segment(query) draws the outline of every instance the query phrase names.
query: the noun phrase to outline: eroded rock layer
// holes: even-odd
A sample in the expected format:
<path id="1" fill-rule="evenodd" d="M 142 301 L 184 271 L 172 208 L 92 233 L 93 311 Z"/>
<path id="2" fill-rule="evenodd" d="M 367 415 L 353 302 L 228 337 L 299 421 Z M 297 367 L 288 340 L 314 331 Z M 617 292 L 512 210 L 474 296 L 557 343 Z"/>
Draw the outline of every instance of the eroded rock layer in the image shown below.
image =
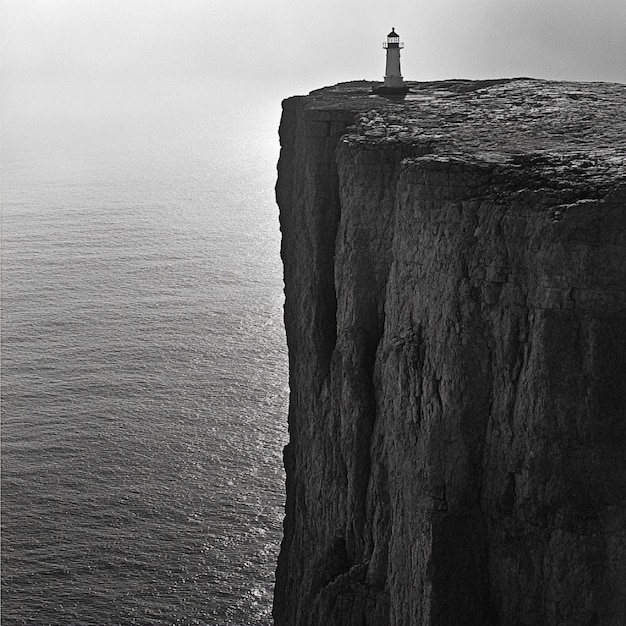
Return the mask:
<path id="1" fill-rule="evenodd" d="M 289 443 L 285 450 L 287 508 L 276 585 L 274 615 L 277 626 L 330 624 L 350 626 L 486 624 L 518 625 L 587 624 L 623 625 L 626 610 L 626 89 L 623 85 L 516 80 L 410 83 L 411 93 L 400 102 L 371 94 L 371 83 L 348 83 L 284 101 L 277 196 L 280 212 L 285 283 L 285 316 L 290 364 Z"/>

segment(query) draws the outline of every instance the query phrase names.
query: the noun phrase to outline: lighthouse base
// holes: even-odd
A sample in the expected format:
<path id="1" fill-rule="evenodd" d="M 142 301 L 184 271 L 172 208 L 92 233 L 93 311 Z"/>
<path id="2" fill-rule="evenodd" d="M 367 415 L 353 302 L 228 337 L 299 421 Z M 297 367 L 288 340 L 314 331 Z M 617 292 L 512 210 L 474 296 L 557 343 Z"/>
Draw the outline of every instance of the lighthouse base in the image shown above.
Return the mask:
<path id="1" fill-rule="evenodd" d="M 402 96 L 406 95 L 409 91 L 409 87 L 405 85 L 401 86 L 396 86 L 394 87 L 382 85 L 383 86 L 373 87 L 372 92 L 379 95 L 388 96 Z"/>

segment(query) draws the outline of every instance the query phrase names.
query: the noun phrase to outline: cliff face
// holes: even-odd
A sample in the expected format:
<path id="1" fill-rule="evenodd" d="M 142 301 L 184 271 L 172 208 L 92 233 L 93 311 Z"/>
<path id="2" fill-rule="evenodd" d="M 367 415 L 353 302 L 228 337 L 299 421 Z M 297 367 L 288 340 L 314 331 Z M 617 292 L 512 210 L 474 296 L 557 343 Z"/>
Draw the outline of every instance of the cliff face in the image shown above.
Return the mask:
<path id="1" fill-rule="evenodd" d="M 280 211 L 286 299 L 285 316 L 290 363 L 290 442 L 285 450 L 287 508 L 276 585 L 274 613 L 276 625 L 313 624 L 362 625 L 518 624 L 623 624 L 626 607 L 626 87 L 618 85 L 562 83 L 519 79 L 411 84 L 412 91 L 402 103 L 370 95 L 371 83 L 348 83 L 284 101 L 277 196 Z"/>

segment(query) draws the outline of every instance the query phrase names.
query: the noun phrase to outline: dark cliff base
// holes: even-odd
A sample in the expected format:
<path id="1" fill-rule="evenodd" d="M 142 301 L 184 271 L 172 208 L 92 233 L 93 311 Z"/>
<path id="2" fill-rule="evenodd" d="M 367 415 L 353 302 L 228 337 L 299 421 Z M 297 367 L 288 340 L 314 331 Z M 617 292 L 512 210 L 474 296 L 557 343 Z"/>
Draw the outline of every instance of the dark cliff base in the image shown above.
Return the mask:
<path id="1" fill-rule="evenodd" d="M 285 317 L 290 359 L 290 442 L 285 450 L 287 504 L 273 615 L 278 626 L 308 625 L 624 625 L 626 612 L 626 87 L 613 84 L 516 80 L 409 83 L 412 92 L 400 103 L 372 94 L 372 83 L 348 83 L 284 101 L 278 186 L 285 272 Z"/>

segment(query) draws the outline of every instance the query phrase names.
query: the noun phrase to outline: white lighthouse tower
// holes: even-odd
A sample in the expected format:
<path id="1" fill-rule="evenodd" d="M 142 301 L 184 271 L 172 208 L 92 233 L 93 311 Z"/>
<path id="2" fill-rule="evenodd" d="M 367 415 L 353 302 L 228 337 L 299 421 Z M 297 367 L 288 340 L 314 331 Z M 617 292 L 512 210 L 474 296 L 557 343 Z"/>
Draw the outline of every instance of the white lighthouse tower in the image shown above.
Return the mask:
<path id="1" fill-rule="evenodd" d="M 394 27 L 387 37 L 387 41 L 382 44 L 386 51 L 386 68 L 384 80 L 384 86 L 393 88 L 404 87 L 404 83 L 400 68 L 400 50 L 405 46 L 400 41 L 399 37 L 395 31 Z"/>
<path id="2" fill-rule="evenodd" d="M 383 43 L 383 48 L 386 49 L 386 66 L 383 86 L 374 89 L 375 93 L 395 95 L 393 94 L 403 95 L 407 93 L 409 89 L 404 83 L 400 67 L 400 50 L 405 46 L 400 41 L 399 36 L 393 27 L 387 37 L 387 41 Z"/>

